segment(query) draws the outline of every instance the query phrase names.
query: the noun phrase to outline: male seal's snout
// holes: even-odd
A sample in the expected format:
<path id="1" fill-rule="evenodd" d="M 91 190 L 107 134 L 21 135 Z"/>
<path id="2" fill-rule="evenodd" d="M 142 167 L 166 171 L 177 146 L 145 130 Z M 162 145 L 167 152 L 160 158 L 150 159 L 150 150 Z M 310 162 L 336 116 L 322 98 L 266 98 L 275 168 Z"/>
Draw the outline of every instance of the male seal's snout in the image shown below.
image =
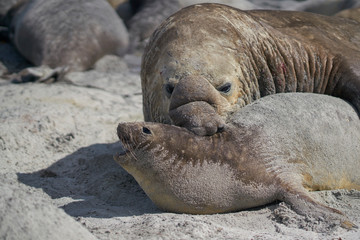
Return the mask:
<path id="1" fill-rule="evenodd" d="M 216 133 L 221 132 L 224 130 L 225 123 L 221 116 L 217 113 L 217 108 L 222 104 L 219 92 L 204 78 L 201 76 L 187 76 L 179 80 L 177 84 L 171 83 L 165 84 L 166 95 L 171 95 L 170 99 L 169 116 L 173 124 L 179 126 L 186 128 L 198 135 L 212 135 Z M 225 92 L 232 87 L 227 85 L 226 85 Z"/>
<path id="2" fill-rule="evenodd" d="M 219 93 L 204 77 L 200 76 L 187 76 L 179 80 L 177 84 L 172 83 L 168 83 L 166 89 L 171 96 L 170 101 L 170 105 L 169 110 L 172 110 L 190 102 L 203 101 L 216 108 L 216 106 L 221 105 L 221 101 L 219 98 Z"/>
<path id="3" fill-rule="evenodd" d="M 196 134 L 201 136 L 208 135 L 212 135 L 216 133 L 221 132 L 225 129 L 225 122 L 220 115 L 218 115 L 213 107 L 206 102 L 202 101 L 198 101 L 196 102 L 191 102 L 169 111 L 169 115 L 171 119 L 173 124 L 181 127 L 185 127 Z"/>

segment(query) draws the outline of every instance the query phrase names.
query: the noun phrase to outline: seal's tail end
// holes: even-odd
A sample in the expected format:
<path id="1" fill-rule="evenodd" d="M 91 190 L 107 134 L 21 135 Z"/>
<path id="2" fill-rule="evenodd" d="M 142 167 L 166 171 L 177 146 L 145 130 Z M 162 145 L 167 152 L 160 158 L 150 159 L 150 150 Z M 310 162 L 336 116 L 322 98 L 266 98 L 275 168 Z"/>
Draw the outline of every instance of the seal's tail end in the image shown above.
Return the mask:
<path id="1" fill-rule="evenodd" d="M 342 222 L 340 226 L 343 228 L 350 230 L 354 229 L 358 229 L 359 227 L 355 224 L 347 220 L 346 220 Z"/>

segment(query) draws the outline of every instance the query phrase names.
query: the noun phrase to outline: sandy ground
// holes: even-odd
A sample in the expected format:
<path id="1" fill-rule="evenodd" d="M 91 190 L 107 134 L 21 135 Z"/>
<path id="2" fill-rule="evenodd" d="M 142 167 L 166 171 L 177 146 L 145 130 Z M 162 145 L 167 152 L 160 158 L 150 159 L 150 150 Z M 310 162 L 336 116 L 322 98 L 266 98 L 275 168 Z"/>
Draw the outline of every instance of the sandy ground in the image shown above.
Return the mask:
<path id="1" fill-rule="evenodd" d="M 90 239 L 91 234 L 100 239 L 206 239 L 210 238 L 225 239 L 354 239 L 360 237 L 360 232 L 356 230 L 349 231 L 338 227 L 326 233 L 316 233 L 316 223 L 308 222 L 293 212 L 283 202 L 241 212 L 203 216 L 167 213 L 159 211 L 146 196 L 135 180 L 113 161 L 112 156 L 121 149 L 121 145 L 117 142 L 116 127 L 120 121 L 143 121 L 142 113 L 140 80 L 136 69 L 127 67 L 126 61 L 115 57 L 106 57 L 107 64 L 98 64 L 98 69 L 80 73 L 72 73 L 67 76 L 74 84 L 58 83 L 49 85 L 32 83 L 24 84 L 12 84 L 5 80 L 1 81 L 0 94 L 1 98 L 0 111 L 0 145 L 1 157 L 0 184 L 1 188 L 0 205 L 0 238 L 9 239 L 47 239 L 51 237 L 78 239 Z M 337 190 L 315 193 L 323 202 L 344 212 L 358 225 L 360 225 L 360 192 L 354 191 Z M 286 221 L 277 218 L 276 211 L 285 211 Z M 111 71 L 112 66 L 117 66 L 117 72 Z M 129 56 L 130 62 L 137 62 Z M 101 69 L 105 65 L 107 69 Z"/>
<path id="2" fill-rule="evenodd" d="M 0 81 L 0 239 L 211 239 L 360 239 L 360 230 L 346 230 L 342 228 L 335 228 L 323 233 L 316 232 L 320 223 L 311 222 L 295 213 L 284 203 L 276 203 L 254 209 L 227 214 L 205 215 L 193 215 L 166 213 L 157 209 L 130 175 L 114 162 L 112 156 L 122 148 L 117 140 L 116 131 L 117 123 L 125 121 L 143 121 L 142 101 L 139 71 L 140 57 L 129 55 L 122 59 L 113 56 L 102 59 L 93 70 L 68 74 L 67 79 L 73 83 L 39 84 L 35 83 L 13 84 L 3 77 Z M 360 191 L 335 190 L 313 193 L 324 203 L 342 211 L 356 224 L 360 226 Z M 0 73 L 6 68 L 15 71 L 29 65 L 17 55 L 9 44 L 0 41 Z M 282 212 L 283 219 L 278 219 L 278 211 Z"/>

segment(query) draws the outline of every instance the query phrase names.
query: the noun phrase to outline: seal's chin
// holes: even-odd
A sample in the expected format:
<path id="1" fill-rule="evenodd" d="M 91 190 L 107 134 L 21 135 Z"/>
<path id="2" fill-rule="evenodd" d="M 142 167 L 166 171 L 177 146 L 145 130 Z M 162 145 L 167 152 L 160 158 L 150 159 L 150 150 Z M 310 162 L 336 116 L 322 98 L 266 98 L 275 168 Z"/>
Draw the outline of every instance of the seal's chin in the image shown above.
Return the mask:
<path id="1" fill-rule="evenodd" d="M 123 141 L 120 140 L 119 143 L 120 143 L 120 147 L 118 148 L 118 152 L 115 152 L 117 153 L 113 156 L 116 161 L 117 161 L 117 159 L 125 156 L 129 154 L 127 153 L 130 153 L 130 151 L 123 142 Z"/>

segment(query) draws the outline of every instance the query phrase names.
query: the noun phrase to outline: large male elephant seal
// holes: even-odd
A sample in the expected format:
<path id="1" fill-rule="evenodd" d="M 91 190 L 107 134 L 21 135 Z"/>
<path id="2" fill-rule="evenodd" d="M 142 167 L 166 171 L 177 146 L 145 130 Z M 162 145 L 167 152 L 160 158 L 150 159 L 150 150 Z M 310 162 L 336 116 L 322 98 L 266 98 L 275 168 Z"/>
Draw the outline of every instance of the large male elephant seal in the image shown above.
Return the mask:
<path id="1" fill-rule="evenodd" d="M 301 93 L 288 93 L 267 96 L 239 110 L 231 116 L 230 122 L 224 131 L 210 136 L 199 136 L 184 128 L 158 123 L 120 123 L 117 130 L 118 135 L 126 150 L 114 157 L 116 161 L 133 176 L 154 203 L 163 210 L 182 213 L 203 214 L 230 212 L 263 205 L 278 200 L 288 202 L 296 212 L 316 221 L 322 219 L 331 225 L 341 222 L 344 227 L 351 227 L 352 225 L 343 214 L 318 202 L 309 194 L 308 190 L 314 191 L 329 189 L 360 189 L 360 122 L 357 114 L 351 106 L 341 99 L 319 94 Z"/>
<path id="2" fill-rule="evenodd" d="M 32 63 L 36 65 L 47 65 L 52 68 L 61 67 L 68 67 L 69 70 L 76 71 L 81 71 L 89 68 L 101 57 L 107 54 L 116 54 L 121 55 L 126 51 L 128 44 L 128 34 L 123 23 L 109 3 L 103 0 L 29 0 L 11 10 L 9 13 L 11 20 L 10 26 L 11 30 L 11 39 L 20 53 Z"/>
<path id="3" fill-rule="evenodd" d="M 359 7 L 350 9 L 347 9 L 337 13 L 337 14 L 334 16 L 347 18 L 360 22 L 360 1 L 359 3 Z"/>
<path id="4" fill-rule="evenodd" d="M 141 73 L 143 96 L 144 120 L 173 124 L 185 127 L 200 135 L 211 135 L 223 129 L 227 115 L 241 107 L 263 96 L 283 92 L 310 92 L 333 95 L 349 101 L 359 112 L 360 108 L 360 26 L 358 22 L 349 19 L 326 16 L 302 12 L 260 10 L 244 11 L 223 5 L 215 4 L 201 4 L 184 8 L 167 19 L 154 33 L 144 53 Z M 214 110 L 202 111 L 204 103 L 210 105 Z"/>
<path id="5" fill-rule="evenodd" d="M 153 32 L 161 23 L 163 21 L 172 14 L 179 10 L 181 8 L 178 0 L 143 0 L 141 1 L 129 1 L 134 5 L 138 5 L 137 10 L 135 6 L 133 7 L 136 11 L 134 15 L 127 23 L 129 30 L 129 35 L 131 40 L 129 48 L 129 52 L 135 52 L 140 50 L 142 53 L 147 42 L 149 38 Z"/>

